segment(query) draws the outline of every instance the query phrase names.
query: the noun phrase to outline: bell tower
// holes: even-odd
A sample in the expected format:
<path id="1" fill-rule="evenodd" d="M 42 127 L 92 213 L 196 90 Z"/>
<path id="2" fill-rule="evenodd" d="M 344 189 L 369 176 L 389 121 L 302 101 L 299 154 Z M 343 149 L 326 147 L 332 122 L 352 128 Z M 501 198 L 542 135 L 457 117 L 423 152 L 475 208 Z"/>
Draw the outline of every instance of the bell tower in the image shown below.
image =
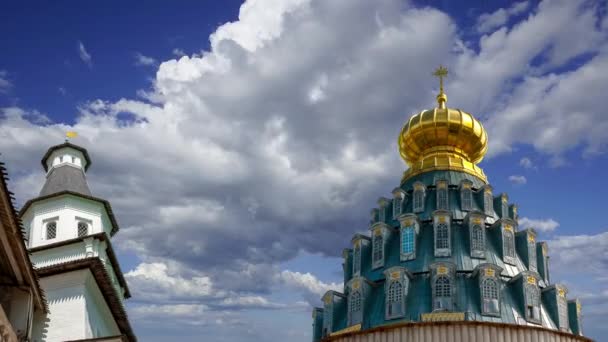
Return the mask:
<path id="1" fill-rule="evenodd" d="M 63 143 L 50 147 L 40 161 L 46 174 L 46 180 L 38 197 L 28 200 L 21 210 L 20 214 L 28 239 L 28 246 L 50 309 L 46 317 L 35 318 L 33 341 L 55 341 L 105 338 L 109 341 L 136 341 L 122 302 L 131 296 L 112 247 L 111 238 L 120 230 L 109 202 L 92 194 L 86 179 L 86 173 L 92 163 L 87 150 L 67 140 Z M 68 133 L 68 137 L 75 137 L 75 133 Z"/>

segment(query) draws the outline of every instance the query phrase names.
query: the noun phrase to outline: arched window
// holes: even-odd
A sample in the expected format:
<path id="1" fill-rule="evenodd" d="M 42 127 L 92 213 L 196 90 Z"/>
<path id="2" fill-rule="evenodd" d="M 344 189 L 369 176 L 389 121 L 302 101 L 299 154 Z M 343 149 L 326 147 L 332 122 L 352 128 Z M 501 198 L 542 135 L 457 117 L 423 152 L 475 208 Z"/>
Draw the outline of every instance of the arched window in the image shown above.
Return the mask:
<path id="1" fill-rule="evenodd" d="M 449 249 L 450 245 L 449 244 L 449 228 L 447 224 L 445 223 L 439 223 L 436 227 L 436 239 L 435 243 L 436 249 Z"/>
<path id="2" fill-rule="evenodd" d="M 499 297 L 498 284 L 495 279 L 488 278 L 483 280 L 481 290 L 483 310 L 483 314 L 500 314 L 499 301 Z"/>
<path id="3" fill-rule="evenodd" d="M 501 217 L 504 218 L 508 218 L 509 216 L 508 209 L 508 205 L 507 200 L 508 199 L 504 198 L 502 200 L 502 206 L 501 211 L 502 209 Z"/>
<path id="4" fill-rule="evenodd" d="M 443 181 L 438 181 L 436 187 L 437 205 L 437 209 L 447 210 L 448 208 L 448 187 L 447 182 Z"/>
<path id="5" fill-rule="evenodd" d="M 392 281 L 389 286 L 387 297 L 387 314 L 388 318 L 400 317 L 404 315 L 404 293 L 403 284 L 399 281 Z"/>
<path id="6" fill-rule="evenodd" d="M 488 190 L 490 189 L 486 189 L 484 192 L 484 211 L 486 215 L 493 215 L 493 199 L 491 191 Z"/>
<path id="7" fill-rule="evenodd" d="M 471 249 L 475 251 L 485 251 L 485 240 L 484 231 L 481 225 L 479 224 L 474 224 L 471 229 L 472 229 L 471 238 Z"/>
<path id="8" fill-rule="evenodd" d="M 435 279 L 434 299 L 434 303 L 433 310 L 451 310 L 452 291 L 452 287 L 450 279 L 446 276 L 440 276 Z"/>
<path id="9" fill-rule="evenodd" d="M 413 197 L 413 211 L 416 213 L 423 212 L 424 210 L 425 193 L 424 186 L 423 184 L 415 184 L 414 188 Z"/>
<path id="10" fill-rule="evenodd" d="M 401 214 L 402 210 L 402 206 L 403 200 L 401 196 L 400 195 L 393 198 L 393 218 L 395 219 Z"/>
<path id="11" fill-rule="evenodd" d="M 84 222 L 80 221 L 77 225 L 77 231 L 78 237 L 82 237 L 88 235 L 88 224 Z"/>
<path id="12" fill-rule="evenodd" d="M 403 227 L 401 230 L 401 249 L 404 254 L 414 253 L 415 249 L 415 228 L 412 224 L 411 226 Z"/>
<path id="13" fill-rule="evenodd" d="M 355 245 L 355 246 L 353 254 L 353 273 L 355 276 L 360 275 L 361 263 L 361 246 L 359 242 Z"/>
<path id="14" fill-rule="evenodd" d="M 558 307 L 559 325 L 560 329 L 565 330 L 569 330 L 568 313 L 567 302 L 565 297 L 559 296 L 558 299 Z"/>
<path id="15" fill-rule="evenodd" d="M 472 195 L 472 191 L 470 185 L 466 184 L 461 189 L 461 209 L 464 211 L 468 211 L 472 210 L 472 202 L 473 204 Z"/>
<path id="16" fill-rule="evenodd" d="M 533 285 L 529 283 L 525 283 L 524 292 L 526 304 L 526 319 L 532 321 L 540 322 L 540 292 L 537 286 Z"/>
<path id="17" fill-rule="evenodd" d="M 373 266 L 375 267 L 382 263 L 383 257 L 383 237 L 381 233 L 376 233 L 376 231 L 373 240 Z"/>
<path id="18" fill-rule="evenodd" d="M 54 239 L 57 237 L 57 223 L 55 222 L 50 222 L 46 224 L 46 238 L 47 240 Z"/>
<path id="19" fill-rule="evenodd" d="M 504 257 L 506 262 L 512 263 L 514 262 L 515 254 L 515 250 L 514 235 L 511 229 L 506 229 L 504 230 L 503 231 L 503 239 Z"/>
<path id="20" fill-rule="evenodd" d="M 349 300 L 350 325 L 361 323 L 362 313 L 362 298 L 360 291 L 355 290 L 351 292 Z"/>
<path id="21" fill-rule="evenodd" d="M 536 272 L 538 268 L 537 267 L 537 259 L 536 248 L 536 244 L 534 240 L 533 239 L 531 242 L 529 238 L 528 245 L 529 270 Z"/>

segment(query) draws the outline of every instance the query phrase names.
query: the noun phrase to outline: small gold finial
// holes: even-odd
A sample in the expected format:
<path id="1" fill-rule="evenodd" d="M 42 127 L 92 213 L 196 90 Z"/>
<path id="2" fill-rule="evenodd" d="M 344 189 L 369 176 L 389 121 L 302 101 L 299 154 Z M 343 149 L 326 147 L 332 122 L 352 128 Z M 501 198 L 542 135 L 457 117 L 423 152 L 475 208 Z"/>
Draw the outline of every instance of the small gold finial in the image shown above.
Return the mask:
<path id="1" fill-rule="evenodd" d="M 77 137 L 77 132 L 73 131 L 67 131 L 65 135 L 66 135 L 66 141 L 67 143 L 68 139 Z"/>
<path id="2" fill-rule="evenodd" d="M 440 92 L 437 96 L 437 100 L 439 105 L 439 108 L 445 108 L 445 103 L 447 100 L 447 96 L 444 92 L 443 85 L 443 78 L 448 76 L 448 70 L 447 68 L 440 65 L 433 73 L 433 75 L 439 78 L 440 82 Z"/>

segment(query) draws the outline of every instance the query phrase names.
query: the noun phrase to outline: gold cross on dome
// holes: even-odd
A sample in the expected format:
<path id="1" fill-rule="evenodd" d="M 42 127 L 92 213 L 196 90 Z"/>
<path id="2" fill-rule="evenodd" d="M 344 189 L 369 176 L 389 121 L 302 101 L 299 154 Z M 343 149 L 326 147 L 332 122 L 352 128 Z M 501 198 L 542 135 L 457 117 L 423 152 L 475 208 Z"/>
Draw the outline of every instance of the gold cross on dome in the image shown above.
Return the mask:
<path id="1" fill-rule="evenodd" d="M 433 75 L 439 78 L 440 82 L 440 93 L 443 93 L 443 78 L 448 76 L 448 69 L 440 65 L 433 73 Z"/>

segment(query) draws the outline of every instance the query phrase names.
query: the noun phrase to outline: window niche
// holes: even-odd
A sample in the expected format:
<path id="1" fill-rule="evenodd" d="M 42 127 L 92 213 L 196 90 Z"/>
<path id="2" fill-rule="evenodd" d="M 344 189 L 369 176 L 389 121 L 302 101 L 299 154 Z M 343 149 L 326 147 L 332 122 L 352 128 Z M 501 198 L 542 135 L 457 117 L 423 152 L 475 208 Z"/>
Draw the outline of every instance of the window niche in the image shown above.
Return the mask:
<path id="1" fill-rule="evenodd" d="M 405 261 L 412 260 L 416 258 L 417 245 L 417 238 L 419 231 L 419 223 L 417 218 L 415 214 L 407 214 L 399 217 L 400 227 L 400 260 Z"/>
<path id="2" fill-rule="evenodd" d="M 494 202 L 494 208 L 496 208 L 497 213 L 500 218 L 509 218 L 509 210 L 508 199 L 508 195 L 504 193 L 503 192 L 500 196 L 496 197 L 495 201 Z"/>
<path id="3" fill-rule="evenodd" d="M 525 312 L 525 317 L 527 321 L 539 324 L 541 323 L 541 303 L 540 290 L 538 286 L 538 280 L 535 276 L 531 274 L 527 274 L 525 277 L 524 290 Z"/>
<path id="4" fill-rule="evenodd" d="M 550 282 L 549 264 L 548 263 L 549 259 L 548 254 L 548 247 L 546 242 L 542 241 L 536 243 L 537 259 L 537 271 L 545 283 L 549 284 Z"/>
<path id="5" fill-rule="evenodd" d="M 493 204 L 493 197 L 492 193 L 493 189 L 490 185 L 485 185 L 483 189 L 482 188 L 483 195 L 484 213 L 488 216 L 493 217 L 494 213 Z"/>
<path id="6" fill-rule="evenodd" d="M 371 227 L 371 231 L 372 239 L 371 237 L 372 249 L 372 269 L 383 267 L 385 263 L 385 251 L 386 245 L 390 236 L 391 231 L 388 225 L 380 221 Z"/>
<path id="7" fill-rule="evenodd" d="M 388 269 L 384 271 L 385 279 L 385 319 L 388 320 L 405 317 L 406 313 L 406 309 L 407 295 L 409 291 L 410 275 L 405 268 L 397 266 Z"/>
<path id="8" fill-rule="evenodd" d="M 543 302 L 547 303 L 547 311 L 560 330 L 565 331 L 570 331 L 567 295 L 568 290 L 563 284 L 555 284 L 542 289 L 542 298 Z"/>
<path id="9" fill-rule="evenodd" d="M 448 262 L 438 262 L 430 265 L 431 273 L 432 307 L 433 311 L 454 311 L 454 301 L 456 288 L 455 283 L 455 264 Z"/>
<path id="10" fill-rule="evenodd" d="M 516 237 L 517 251 L 520 256 L 523 260 L 529 270 L 534 272 L 538 272 L 537 261 L 536 238 L 537 234 L 534 229 L 529 228 L 525 230 L 515 233 Z"/>
<path id="11" fill-rule="evenodd" d="M 343 294 L 332 290 L 328 290 L 322 298 L 324 304 L 323 313 L 322 336 L 326 337 L 330 335 L 334 330 L 334 312 L 340 309 L 344 304 L 346 300 L 346 296 Z"/>
<path id="12" fill-rule="evenodd" d="M 348 325 L 350 326 L 363 323 L 364 311 L 366 300 L 370 291 L 371 285 L 364 277 L 355 277 L 346 284 L 347 296 L 347 313 Z"/>
<path id="13" fill-rule="evenodd" d="M 433 214 L 434 238 L 434 255 L 437 257 L 449 257 L 451 254 L 451 241 L 450 212 L 441 210 L 436 210 Z"/>
<path id="14" fill-rule="evenodd" d="M 404 210 L 404 206 L 406 202 L 407 196 L 407 194 L 403 189 L 399 188 L 395 188 L 392 193 L 393 195 L 393 205 L 392 216 L 394 220 L 398 219 L 398 217 L 402 214 Z"/>
<path id="15" fill-rule="evenodd" d="M 424 212 L 425 208 L 426 188 L 424 184 L 420 182 L 415 182 L 414 185 L 413 193 L 412 197 L 413 197 L 412 209 L 414 213 L 419 213 Z"/>
<path id="16" fill-rule="evenodd" d="M 516 221 L 518 220 L 518 206 L 515 204 L 511 204 L 509 207 L 509 214 L 510 218 Z"/>
<path id="17" fill-rule="evenodd" d="M 449 199 L 448 182 L 445 180 L 438 180 L 436 183 L 436 209 L 441 210 L 448 210 L 449 208 Z"/>
<path id="18" fill-rule="evenodd" d="M 500 317 L 500 309 L 501 291 L 502 283 L 500 277 L 503 268 L 493 264 L 485 263 L 477 266 L 473 274 L 473 275 L 478 277 L 480 293 L 480 311 L 482 315 Z"/>
<path id="19" fill-rule="evenodd" d="M 382 197 L 380 198 L 379 198 L 377 204 L 378 202 L 379 209 L 378 207 L 379 215 L 379 222 L 387 222 L 387 218 L 389 217 L 389 212 L 391 201 L 392 200 Z"/>
<path id="20" fill-rule="evenodd" d="M 370 243 L 370 238 L 366 236 L 359 234 L 355 234 L 352 240 L 353 246 L 353 272 L 352 270 L 353 277 L 360 276 L 364 257 Z"/>
<path id="21" fill-rule="evenodd" d="M 77 222 L 77 236 L 79 237 L 83 237 L 89 235 L 89 223 L 80 220 L 78 221 Z"/>
<path id="22" fill-rule="evenodd" d="M 461 210 L 464 211 L 469 211 L 473 210 L 473 199 L 472 182 L 468 180 L 463 180 L 460 185 L 460 196 Z"/>
<path id="23" fill-rule="evenodd" d="M 470 254 L 472 258 L 478 258 L 485 259 L 486 255 L 486 239 L 485 216 L 482 212 L 475 211 L 468 214 L 465 221 L 468 223 L 469 232 L 470 250 Z"/>
<path id="24" fill-rule="evenodd" d="M 517 260 L 515 241 L 516 223 L 509 219 L 502 219 L 493 224 L 493 230 L 499 231 L 499 237 L 501 244 L 502 254 L 503 258 L 503 262 L 512 265 L 516 265 L 516 258 Z"/>

